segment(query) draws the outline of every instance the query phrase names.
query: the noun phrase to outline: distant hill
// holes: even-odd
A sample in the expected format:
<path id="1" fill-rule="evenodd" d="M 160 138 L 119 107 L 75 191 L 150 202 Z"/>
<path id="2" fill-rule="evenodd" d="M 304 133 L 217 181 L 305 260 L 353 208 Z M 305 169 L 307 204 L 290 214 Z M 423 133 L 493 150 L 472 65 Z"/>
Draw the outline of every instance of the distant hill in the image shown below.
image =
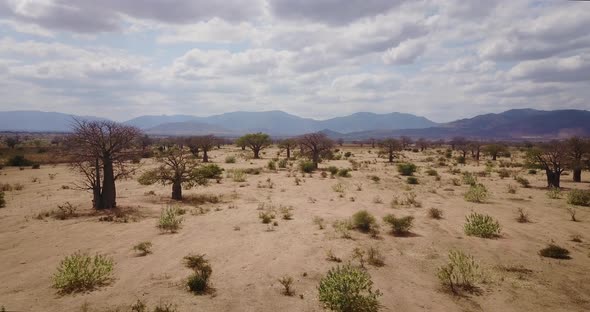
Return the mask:
<path id="1" fill-rule="evenodd" d="M 11 131 L 34 132 L 67 132 L 71 130 L 72 126 L 76 119 L 81 120 L 105 120 L 101 118 L 92 116 L 80 116 L 54 112 L 28 111 L 8 111 L 4 112 L 0 112 L 0 131 Z"/>
<path id="2" fill-rule="evenodd" d="M 147 129 L 152 128 L 165 123 L 174 123 L 190 121 L 197 121 L 199 118 L 195 116 L 185 115 L 146 115 L 138 117 L 129 120 L 124 122 L 125 124 L 136 127 L 142 129 Z"/>
<path id="3" fill-rule="evenodd" d="M 155 135 L 183 136 L 198 135 L 206 135 L 213 134 L 223 136 L 227 136 L 238 135 L 234 131 L 215 125 L 208 124 L 196 121 L 188 121 L 184 122 L 167 123 L 163 124 L 144 130 L 145 133 Z"/>

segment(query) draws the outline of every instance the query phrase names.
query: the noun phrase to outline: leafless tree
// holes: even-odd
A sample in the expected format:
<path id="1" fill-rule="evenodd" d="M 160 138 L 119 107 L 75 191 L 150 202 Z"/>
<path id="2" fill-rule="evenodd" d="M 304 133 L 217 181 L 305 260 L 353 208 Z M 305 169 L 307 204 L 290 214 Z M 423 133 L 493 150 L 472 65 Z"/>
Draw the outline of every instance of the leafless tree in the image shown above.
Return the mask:
<path id="1" fill-rule="evenodd" d="M 409 147 L 413 142 L 411 138 L 406 136 L 401 136 L 399 142 L 401 143 L 402 149 L 405 149 Z"/>
<path id="2" fill-rule="evenodd" d="M 290 159 L 291 155 L 291 150 L 296 147 L 298 143 L 296 139 L 284 139 L 279 142 L 278 146 L 281 150 L 285 150 L 287 155 L 287 159 Z"/>
<path id="3" fill-rule="evenodd" d="M 402 150 L 402 145 L 400 141 L 396 139 L 392 138 L 388 138 L 383 140 L 379 143 L 382 153 L 386 154 L 388 156 L 388 160 L 391 164 L 391 161 L 392 163 L 396 153 Z"/>
<path id="4" fill-rule="evenodd" d="M 534 167 L 539 167 L 545 170 L 546 174 L 548 187 L 560 187 L 560 179 L 562 172 L 567 168 L 568 154 L 567 147 L 564 142 L 556 141 L 551 141 L 553 142 L 544 143 L 530 149 L 529 150 L 526 157 L 528 165 Z"/>
<path id="5" fill-rule="evenodd" d="M 573 182 L 581 182 L 581 175 L 584 164 L 585 157 L 587 156 L 590 151 L 590 141 L 583 139 L 579 137 L 572 137 L 565 141 L 567 147 L 571 165 L 573 172 Z"/>
<path id="6" fill-rule="evenodd" d="M 330 152 L 331 148 L 334 146 L 334 142 L 330 139 L 323 133 L 309 133 L 311 134 L 306 134 L 299 137 L 298 141 L 302 149 L 304 155 L 305 155 L 311 159 L 316 169 L 318 168 L 318 164 L 321 160 L 322 156 Z"/>
<path id="7" fill-rule="evenodd" d="M 424 151 L 426 149 L 430 146 L 430 142 L 427 140 L 423 138 L 421 138 L 416 141 L 416 144 L 420 150 L 420 151 Z"/>
<path id="8" fill-rule="evenodd" d="M 208 152 L 215 147 L 218 143 L 218 138 L 212 135 L 206 135 L 204 136 L 195 136 L 191 137 L 187 140 L 187 144 L 195 157 L 198 157 L 199 150 L 203 152 L 202 161 L 206 163 L 209 162 Z"/>

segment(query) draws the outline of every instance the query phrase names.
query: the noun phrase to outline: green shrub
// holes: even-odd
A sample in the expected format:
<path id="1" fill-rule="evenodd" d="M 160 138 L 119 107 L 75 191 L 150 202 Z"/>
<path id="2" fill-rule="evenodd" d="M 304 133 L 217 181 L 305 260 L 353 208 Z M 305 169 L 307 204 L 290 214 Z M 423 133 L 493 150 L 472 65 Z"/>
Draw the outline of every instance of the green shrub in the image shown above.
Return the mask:
<path id="1" fill-rule="evenodd" d="M 573 189 L 568 193 L 567 198 L 567 203 L 572 205 L 585 206 L 590 206 L 590 190 L 585 190 Z"/>
<path id="2" fill-rule="evenodd" d="M 463 183 L 471 186 L 475 186 L 477 183 L 477 179 L 472 173 L 468 172 L 464 172 L 462 176 L 462 179 Z"/>
<path id="3" fill-rule="evenodd" d="M 510 177 L 511 172 L 509 170 L 505 169 L 501 169 L 499 170 L 498 171 L 499 177 L 503 179 L 509 177 Z"/>
<path id="4" fill-rule="evenodd" d="M 350 169 L 344 168 L 343 168 L 339 170 L 337 174 L 340 177 L 349 177 L 351 176 L 350 171 Z"/>
<path id="5" fill-rule="evenodd" d="M 231 177 L 234 182 L 245 182 L 246 180 L 246 172 L 242 169 L 233 169 L 235 170 L 228 171 L 228 177 Z"/>
<path id="6" fill-rule="evenodd" d="M 270 159 L 267 165 L 267 168 L 272 171 L 276 171 L 277 168 L 276 163 L 275 161 L 271 160 Z"/>
<path id="7" fill-rule="evenodd" d="M 223 170 L 222 168 L 215 164 L 209 164 L 198 167 L 195 171 L 197 175 L 200 177 L 207 179 L 213 179 L 220 180 Z"/>
<path id="8" fill-rule="evenodd" d="M 205 258 L 204 254 L 200 255 L 189 255 L 184 257 L 185 266 L 188 268 L 193 270 L 195 272 L 187 279 L 187 285 L 190 291 L 196 294 L 201 294 L 205 292 L 209 289 L 209 279 L 212 273 L 212 269 L 209 263 Z"/>
<path id="9" fill-rule="evenodd" d="M 495 220 L 490 216 L 477 213 L 475 212 L 466 217 L 466 223 L 464 227 L 465 234 L 469 236 L 475 236 L 483 238 L 491 238 L 499 235 L 501 230 L 499 222 Z"/>
<path id="10" fill-rule="evenodd" d="M 561 247 L 554 244 L 549 244 L 547 247 L 540 250 L 539 253 L 541 256 L 546 257 L 558 259 L 570 259 L 569 253 L 571 253 L 566 249 Z"/>
<path id="11" fill-rule="evenodd" d="M 176 233 L 180 228 L 183 220 L 180 216 L 181 214 L 179 208 L 175 207 L 168 207 L 162 211 L 157 226 L 161 231 L 166 232 Z"/>
<path id="12" fill-rule="evenodd" d="M 428 211 L 429 216 L 434 219 L 442 219 L 443 213 L 443 212 L 441 209 L 437 208 L 430 208 Z"/>
<path id="13" fill-rule="evenodd" d="M 562 197 L 561 190 L 560 188 L 555 187 L 551 187 L 550 189 L 546 194 L 548 198 L 553 199 L 559 199 Z"/>
<path id="14" fill-rule="evenodd" d="M 375 217 L 365 210 L 363 210 L 356 212 L 352 217 L 352 224 L 354 228 L 362 232 L 366 233 L 376 228 L 377 224 Z"/>
<path id="15" fill-rule="evenodd" d="M 523 177 L 517 176 L 519 177 L 515 177 L 515 179 L 521 186 L 525 188 L 529 188 L 530 186 L 530 181 L 527 179 Z"/>
<path id="16" fill-rule="evenodd" d="M 348 151 L 349 152 L 345 152 L 344 155 L 345 158 L 348 158 L 352 156 L 352 153 Z"/>
<path id="17" fill-rule="evenodd" d="M 231 163 L 234 164 L 232 163 L 236 163 L 236 157 L 234 156 L 229 155 L 231 156 L 226 156 L 225 161 L 225 163 L 229 163 L 227 164 Z"/>
<path id="18" fill-rule="evenodd" d="M 470 202 L 480 203 L 484 202 L 487 198 L 488 197 L 488 193 L 486 187 L 482 184 L 477 184 L 471 186 L 464 196 L 465 200 L 469 201 Z"/>
<path id="19" fill-rule="evenodd" d="M 151 246 L 152 248 L 152 243 L 148 241 L 144 241 L 139 243 L 134 246 L 133 245 L 133 250 L 139 252 L 140 254 L 140 256 L 145 256 L 152 253 Z"/>
<path id="20" fill-rule="evenodd" d="M 22 155 L 16 155 L 12 157 L 8 159 L 8 160 L 6 163 L 7 166 L 12 166 L 19 167 L 32 166 L 33 164 L 33 162 L 27 159 Z"/>
<path id="21" fill-rule="evenodd" d="M 337 174 L 339 170 L 338 169 L 336 166 L 329 166 L 327 169 L 328 173 L 329 171 L 332 176 L 333 176 Z"/>
<path id="22" fill-rule="evenodd" d="M 299 163 L 299 167 L 302 172 L 307 173 L 311 173 L 315 170 L 315 166 L 313 162 L 309 161 L 302 161 Z"/>
<path id="23" fill-rule="evenodd" d="M 6 206 L 5 194 L 4 191 L 0 191 L 0 208 L 2 208 Z"/>
<path id="24" fill-rule="evenodd" d="M 439 268 L 437 275 L 443 286 L 449 287 L 455 293 L 460 289 L 464 289 L 469 290 L 474 288 L 476 283 L 482 278 L 482 272 L 479 265 L 472 256 L 466 254 L 459 250 L 451 250 L 448 255 L 449 261 L 447 264 Z"/>
<path id="25" fill-rule="evenodd" d="M 426 170 L 426 174 L 430 176 L 438 176 L 438 172 L 434 169 L 431 168 L 431 169 Z"/>
<path id="26" fill-rule="evenodd" d="M 58 289 L 61 293 L 68 293 L 92 290 L 96 288 L 107 284 L 110 282 L 114 264 L 113 260 L 107 256 L 98 254 L 92 257 L 86 253 L 77 252 L 69 256 L 66 256 L 60 263 L 56 272 L 53 276 L 53 287 Z"/>
<path id="27" fill-rule="evenodd" d="M 529 169 L 528 172 L 528 174 L 535 175 L 537 174 L 537 170 L 535 169 Z"/>
<path id="28" fill-rule="evenodd" d="M 287 159 L 280 159 L 278 162 L 278 168 L 282 168 L 283 169 L 287 167 L 288 161 Z"/>
<path id="29" fill-rule="evenodd" d="M 383 221 L 391 225 L 393 234 L 401 236 L 403 235 L 407 235 L 412 227 L 414 218 L 413 216 L 408 216 L 397 218 L 392 214 L 389 214 L 383 217 Z"/>
<path id="30" fill-rule="evenodd" d="M 370 276 L 365 270 L 350 265 L 346 265 L 342 267 L 338 266 L 329 270 L 326 276 L 321 279 L 318 289 L 319 295 L 319 300 L 325 308 L 339 312 L 374 312 L 380 310 L 380 306 L 378 299 L 382 294 L 377 290 L 373 291 L 373 283 Z"/>
<path id="31" fill-rule="evenodd" d="M 407 181 L 406 181 L 408 184 L 413 185 L 419 184 L 418 178 L 413 176 L 409 176 L 408 178 L 407 176 Z"/>
<path id="32" fill-rule="evenodd" d="M 415 164 L 411 163 L 401 163 L 397 165 L 397 168 L 399 173 L 404 176 L 411 176 L 417 170 L 417 166 Z"/>

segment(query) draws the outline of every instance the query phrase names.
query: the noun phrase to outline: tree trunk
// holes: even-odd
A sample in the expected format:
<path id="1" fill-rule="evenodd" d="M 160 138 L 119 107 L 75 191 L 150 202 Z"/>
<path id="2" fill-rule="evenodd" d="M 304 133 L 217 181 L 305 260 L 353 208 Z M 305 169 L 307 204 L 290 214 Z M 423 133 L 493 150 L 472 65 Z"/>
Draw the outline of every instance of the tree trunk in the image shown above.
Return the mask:
<path id="1" fill-rule="evenodd" d="M 182 185 L 180 181 L 178 180 L 179 181 L 174 181 L 172 187 L 172 199 L 175 200 L 182 200 Z"/>
<path id="2" fill-rule="evenodd" d="M 205 163 L 208 163 L 208 157 L 207 150 L 205 149 L 203 149 L 203 160 L 201 160 Z"/>
<path id="3" fill-rule="evenodd" d="M 290 147 L 287 147 L 286 150 L 287 155 L 287 159 L 290 159 Z"/>
<path id="4" fill-rule="evenodd" d="M 561 172 L 554 172 L 550 170 L 546 170 L 547 181 L 548 187 L 554 187 L 559 188 L 560 186 L 560 178 Z"/>
<path id="5" fill-rule="evenodd" d="M 389 162 L 392 163 L 393 161 L 393 157 L 394 159 L 393 154 L 391 151 L 389 154 Z"/>
<path id="6" fill-rule="evenodd" d="M 497 160 L 497 155 L 495 154 L 492 155 L 492 160 L 495 161 Z"/>
<path id="7" fill-rule="evenodd" d="M 319 157 L 320 159 L 319 154 L 319 152 L 314 152 L 313 155 L 312 159 L 314 166 L 315 169 L 318 169 Z"/>
<path id="8" fill-rule="evenodd" d="M 98 210 L 103 208 L 104 207 L 101 194 L 101 179 L 99 163 L 98 157 L 95 161 L 95 179 L 92 184 L 93 188 L 93 208 Z"/>
<path id="9" fill-rule="evenodd" d="M 107 157 L 103 158 L 103 178 L 102 195 L 103 209 L 107 209 L 116 208 L 116 191 L 114 177 L 113 167 L 112 160 Z"/>
<path id="10" fill-rule="evenodd" d="M 244 146 L 242 146 L 241 149 L 244 150 L 247 148 Z"/>
<path id="11" fill-rule="evenodd" d="M 254 159 L 259 159 L 259 154 L 260 150 L 256 148 L 253 149 L 254 155 Z"/>
<path id="12" fill-rule="evenodd" d="M 578 168 L 577 168 L 573 170 L 573 181 L 576 182 L 581 182 L 581 177 L 582 169 Z"/>

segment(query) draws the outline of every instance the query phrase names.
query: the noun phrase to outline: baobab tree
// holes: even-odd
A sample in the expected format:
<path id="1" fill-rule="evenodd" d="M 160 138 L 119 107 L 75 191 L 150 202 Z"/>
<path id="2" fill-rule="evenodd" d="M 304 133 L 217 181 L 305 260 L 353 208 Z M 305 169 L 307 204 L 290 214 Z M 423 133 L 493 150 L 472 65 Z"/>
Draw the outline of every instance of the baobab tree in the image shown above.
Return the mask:
<path id="1" fill-rule="evenodd" d="M 475 140 L 470 142 L 469 146 L 471 150 L 471 154 L 474 159 L 479 162 L 480 158 L 481 150 L 482 145 L 480 141 Z"/>
<path id="2" fill-rule="evenodd" d="M 492 143 L 492 144 L 485 145 L 483 148 L 484 153 L 485 153 L 492 157 L 492 160 L 497 160 L 497 158 L 500 154 L 504 153 L 508 150 L 507 149 L 505 145 L 496 143 Z"/>
<path id="3" fill-rule="evenodd" d="M 291 150 L 296 147 L 298 143 L 296 139 L 284 139 L 279 142 L 278 146 L 281 150 L 285 150 L 286 152 L 287 159 L 290 159 L 291 155 Z"/>
<path id="4" fill-rule="evenodd" d="M 584 166 L 584 159 L 590 150 L 590 142 L 581 138 L 577 137 L 572 137 L 565 141 L 566 147 L 567 145 L 567 150 L 573 172 L 573 182 L 581 182 L 581 176 L 582 170 Z"/>
<path id="5" fill-rule="evenodd" d="M 538 167 L 545 170 L 546 174 L 547 182 L 548 187 L 560 187 L 560 179 L 562 172 L 566 169 L 568 158 L 567 146 L 564 142 L 556 141 L 541 144 L 528 150 L 526 157 L 528 166 L 533 167 Z"/>
<path id="6" fill-rule="evenodd" d="M 85 179 L 81 187 L 93 191 L 93 209 L 107 209 L 116 208 L 116 180 L 126 177 L 134 170 L 129 168 L 128 160 L 136 157 L 137 151 L 133 148 L 141 132 L 137 128 L 110 121 L 92 121 L 76 120 L 73 129 L 73 133 L 66 138 L 66 146 L 65 151 L 70 160 L 70 165 L 84 175 Z"/>
<path id="7" fill-rule="evenodd" d="M 400 142 L 403 150 L 410 146 L 413 142 L 411 138 L 406 136 L 401 136 L 400 138 Z"/>
<path id="8" fill-rule="evenodd" d="M 201 175 L 197 169 L 199 165 L 197 161 L 192 156 L 189 150 L 175 145 L 156 152 L 155 157 L 156 161 L 161 164 L 159 167 L 143 173 L 138 180 L 143 185 L 150 185 L 156 183 L 160 183 L 164 185 L 172 184 L 172 190 L 171 198 L 175 200 L 182 200 L 182 188 L 186 189 L 191 188 L 197 185 L 203 185 L 207 183 L 207 179 Z"/>
<path id="9" fill-rule="evenodd" d="M 382 153 L 388 155 L 388 160 L 391 164 L 392 163 L 396 153 L 402 150 L 402 145 L 400 141 L 396 139 L 392 138 L 388 138 L 383 140 L 378 144 L 380 145 Z"/>
<path id="10" fill-rule="evenodd" d="M 268 134 L 262 133 L 257 133 L 247 134 L 239 138 L 236 143 L 238 146 L 242 146 L 250 148 L 254 154 L 254 158 L 256 159 L 260 158 L 259 154 L 261 150 L 271 145 L 272 141 Z"/>
<path id="11" fill-rule="evenodd" d="M 467 145 L 468 143 L 468 141 L 463 137 L 453 137 L 449 143 L 451 146 L 452 150 L 455 150 L 457 147 Z"/>
<path id="12" fill-rule="evenodd" d="M 208 152 L 215 147 L 218 143 L 218 138 L 212 135 L 206 135 L 204 136 L 196 136 L 189 138 L 188 145 L 191 150 L 196 150 L 197 156 L 198 158 L 198 151 L 202 151 L 203 154 L 202 161 L 206 163 L 209 162 Z"/>
<path id="13" fill-rule="evenodd" d="M 303 135 L 298 138 L 298 141 L 302 150 L 303 154 L 312 160 L 315 169 L 317 169 L 323 155 L 325 155 L 330 152 L 331 148 L 334 146 L 334 142 L 323 133 L 312 133 Z"/>

